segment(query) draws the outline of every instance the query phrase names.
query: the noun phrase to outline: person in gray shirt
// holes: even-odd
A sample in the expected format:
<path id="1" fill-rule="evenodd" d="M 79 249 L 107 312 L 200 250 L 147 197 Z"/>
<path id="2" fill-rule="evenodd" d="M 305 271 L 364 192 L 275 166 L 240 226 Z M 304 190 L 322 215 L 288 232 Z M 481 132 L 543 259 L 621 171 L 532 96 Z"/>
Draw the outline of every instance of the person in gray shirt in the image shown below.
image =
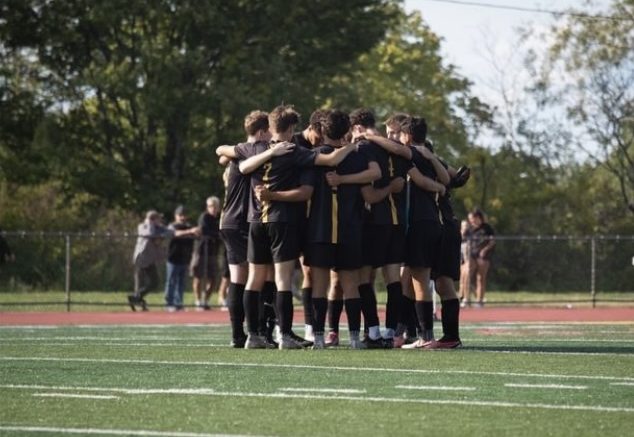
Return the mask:
<path id="1" fill-rule="evenodd" d="M 147 311 L 147 304 L 144 298 L 148 293 L 157 288 L 159 280 L 158 276 L 157 263 L 162 261 L 164 255 L 161 241 L 165 238 L 179 237 L 198 234 L 197 228 L 186 230 L 178 230 L 170 229 L 162 224 L 161 216 L 156 210 L 151 210 L 146 213 L 145 220 L 137 226 L 137 239 L 133 256 L 134 274 L 135 284 L 134 293 L 128 295 L 128 302 L 132 310 L 136 312 L 136 306 L 139 305 L 143 311 Z"/>

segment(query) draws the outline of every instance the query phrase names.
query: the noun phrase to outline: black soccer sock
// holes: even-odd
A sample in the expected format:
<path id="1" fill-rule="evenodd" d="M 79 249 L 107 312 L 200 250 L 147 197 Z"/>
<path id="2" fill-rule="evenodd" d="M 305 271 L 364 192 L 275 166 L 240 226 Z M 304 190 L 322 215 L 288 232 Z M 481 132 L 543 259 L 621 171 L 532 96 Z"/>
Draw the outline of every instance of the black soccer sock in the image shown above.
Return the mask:
<path id="1" fill-rule="evenodd" d="M 279 290 L 277 294 L 276 302 L 278 318 L 278 323 L 280 327 L 280 330 L 283 335 L 290 335 L 292 331 L 293 315 L 293 296 L 291 290 L 283 291 Z"/>
<path id="2" fill-rule="evenodd" d="M 412 338 L 417 335 L 417 320 L 415 308 L 415 301 L 406 296 L 402 294 L 401 299 L 401 303 L 399 307 L 399 323 L 405 326 L 408 337 Z"/>
<path id="3" fill-rule="evenodd" d="M 421 301 L 416 301 L 415 305 L 416 307 L 416 311 L 419 321 L 422 333 L 422 338 L 425 340 L 429 340 L 433 339 L 433 327 L 434 323 L 433 316 L 433 302 Z"/>
<path id="4" fill-rule="evenodd" d="M 304 311 L 304 321 L 305 325 L 314 325 L 314 311 L 313 313 L 314 306 L 312 302 L 312 287 L 308 287 L 306 288 L 302 288 L 301 292 Z"/>
<path id="5" fill-rule="evenodd" d="M 343 310 L 344 304 L 344 300 L 328 300 L 328 309 L 329 329 L 334 332 L 339 333 L 339 326 L 341 314 Z"/>
<path id="6" fill-rule="evenodd" d="M 245 337 L 243 325 L 245 318 L 244 303 L 243 305 L 245 286 L 244 284 L 238 284 L 231 282 L 228 287 L 226 303 L 229 311 L 232 329 L 232 334 L 234 339 Z"/>
<path id="7" fill-rule="evenodd" d="M 247 328 L 249 335 L 257 335 L 259 332 L 259 308 L 260 292 L 249 290 L 244 291 L 243 301 L 244 311 L 247 323 Z"/>
<path id="8" fill-rule="evenodd" d="M 458 299 L 449 299 L 442 302 L 441 314 L 442 320 L 443 334 L 443 338 L 447 340 L 456 341 L 460 339 L 459 332 L 459 321 L 460 303 Z"/>
<path id="9" fill-rule="evenodd" d="M 312 303 L 314 310 L 313 325 L 313 332 L 316 334 L 324 334 L 326 314 L 328 307 L 328 302 L 326 298 L 312 298 Z"/>
<path id="10" fill-rule="evenodd" d="M 371 284 L 367 283 L 365 284 L 361 284 L 358 288 L 361 301 L 361 309 L 364 320 L 364 324 L 367 328 L 377 326 L 379 326 L 379 322 L 376 297 Z"/>
<path id="11" fill-rule="evenodd" d="M 386 315 L 385 322 L 386 328 L 396 330 L 398 324 L 400 311 L 402 292 L 402 286 L 400 281 L 391 283 L 386 286 L 387 290 Z"/>
<path id="12" fill-rule="evenodd" d="M 352 299 L 345 299 L 345 307 L 346 313 L 348 320 L 349 332 L 359 332 L 361 323 L 361 298 L 354 298 Z"/>
<path id="13" fill-rule="evenodd" d="M 259 305 L 259 327 L 261 335 L 268 336 L 274 327 L 276 316 L 275 309 L 276 301 L 275 297 L 276 287 L 274 282 L 268 281 L 264 283 L 261 293 Z"/>

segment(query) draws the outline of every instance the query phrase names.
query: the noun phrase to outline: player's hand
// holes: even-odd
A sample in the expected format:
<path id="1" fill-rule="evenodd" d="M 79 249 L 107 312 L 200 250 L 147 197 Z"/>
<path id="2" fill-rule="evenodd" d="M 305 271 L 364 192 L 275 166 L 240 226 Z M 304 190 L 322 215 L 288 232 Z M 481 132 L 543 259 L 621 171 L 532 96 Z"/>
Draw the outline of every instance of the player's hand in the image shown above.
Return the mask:
<path id="1" fill-rule="evenodd" d="M 292 152 L 295 147 L 295 144 L 288 142 L 281 142 L 273 145 L 273 147 L 271 148 L 273 156 L 280 156 Z"/>
<path id="2" fill-rule="evenodd" d="M 341 176 L 339 175 L 335 172 L 327 172 L 325 176 L 328 183 L 331 187 L 337 187 L 341 182 Z"/>
<path id="3" fill-rule="evenodd" d="M 400 177 L 395 177 L 390 183 L 390 189 L 391 193 L 398 193 L 402 191 L 404 187 L 405 183 L 405 182 L 404 178 Z"/>
<path id="4" fill-rule="evenodd" d="M 444 196 L 446 194 L 446 190 L 447 190 L 445 185 L 439 182 L 438 181 L 439 188 L 438 193 L 440 196 Z"/>
<path id="5" fill-rule="evenodd" d="M 202 232 L 200 228 L 199 227 L 195 227 L 190 229 L 191 235 L 197 237 L 201 236 Z"/>
<path id="6" fill-rule="evenodd" d="M 254 188 L 254 192 L 257 200 L 261 202 L 271 200 L 271 193 L 269 189 L 265 186 L 263 185 L 259 185 Z"/>

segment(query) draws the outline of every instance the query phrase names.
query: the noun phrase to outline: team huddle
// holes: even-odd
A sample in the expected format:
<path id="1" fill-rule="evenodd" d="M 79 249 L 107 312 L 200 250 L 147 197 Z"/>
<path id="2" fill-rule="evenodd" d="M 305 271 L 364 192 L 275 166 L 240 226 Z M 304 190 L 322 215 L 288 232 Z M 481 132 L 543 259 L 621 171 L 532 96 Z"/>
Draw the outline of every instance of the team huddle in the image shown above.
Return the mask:
<path id="1" fill-rule="evenodd" d="M 386 137 L 378 133 L 373 112 L 359 108 L 349 114 L 336 110 L 318 110 L 313 113 L 305 130 L 295 134 L 301 116 L 290 106 L 280 106 L 268 113 L 253 110 L 245 119 L 246 142 L 233 146 L 221 146 L 216 149 L 222 163 L 228 165 L 225 174 L 226 195 L 220 222 L 220 232 L 226 247 L 230 273 L 230 283 L 227 298 L 232 327 L 232 345 L 239 348 L 320 349 L 339 344 L 339 319 L 345 307 L 349 331 L 349 346 L 354 349 L 376 348 L 447 349 L 461 346 L 459 331 L 460 304 L 453 284 L 460 276 L 460 229 L 452 209 L 449 190 L 464 185 L 470 176 L 467 167 L 456 170 L 438 158 L 427 138 L 427 125 L 425 119 L 397 113 L 385 121 Z M 293 275 L 299 258 L 303 272 L 302 297 L 306 330 L 304 339 L 293 332 Z M 383 333 L 380 324 L 374 287 L 374 273 L 381 267 L 387 290 L 387 298 Z M 441 299 L 442 338 L 434 339 L 434 287 Z M 325 333 L 326 317 L 331 331 Z M 362 315 L 365 329 L 361 329 Z"/>

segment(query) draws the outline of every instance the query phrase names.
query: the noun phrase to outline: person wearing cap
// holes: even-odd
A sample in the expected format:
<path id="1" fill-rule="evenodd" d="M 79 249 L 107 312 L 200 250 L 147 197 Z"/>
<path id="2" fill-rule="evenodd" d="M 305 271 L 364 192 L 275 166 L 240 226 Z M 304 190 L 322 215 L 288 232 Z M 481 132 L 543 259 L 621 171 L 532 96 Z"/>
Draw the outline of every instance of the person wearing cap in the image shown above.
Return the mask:
<path id="1" fill-rule="evenodd" d="M 190 235 L 171 238 L 169 243 L 166 266 L 165 301 L 167 311 L 170 312 L 183 309 L 183 300 L 188 268 L 191 259 L 194 239 Z M 190 230 L 195 227 L 188 222 L 186 213 L 183 205 L 179 205 L 174 212 L 174 220 L 167 228 L 174 231 L 185 231 Z"/>
<path id="2" fill-rule="evenodd" d="M 161 260 L 163 255 L 161 245 L 162 239 L 197 234 L 197 229 L 187 230 L 173 230 L 166 227 L 161 223 L 162 216 L 155 210 L 151 210 L 146 213 L 144 221 L 138 225 L 137 232 L 137 238 L 133 258 L 135 286 L 135 292 L 128 295 L 128 302 L 132 310 L 136 312 L 136 306 L 139 305 L 143 311 L 147 311 L 147 304 L 144 297 L 158 286 L 159 277 L 158 279 L 157 263 Z"/>

